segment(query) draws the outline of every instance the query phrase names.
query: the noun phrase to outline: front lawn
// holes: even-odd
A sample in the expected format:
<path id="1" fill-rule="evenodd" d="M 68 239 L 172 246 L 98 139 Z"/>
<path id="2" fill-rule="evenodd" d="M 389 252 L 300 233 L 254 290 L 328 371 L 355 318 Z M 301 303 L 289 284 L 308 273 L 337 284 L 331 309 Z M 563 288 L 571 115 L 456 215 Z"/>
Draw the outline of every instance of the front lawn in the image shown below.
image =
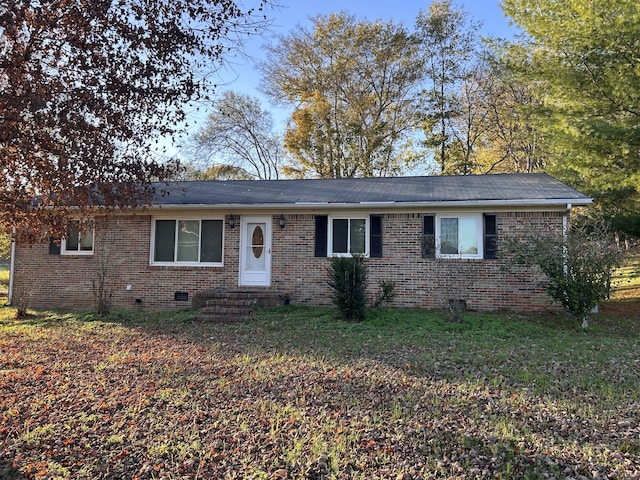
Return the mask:
<path id="1" fill-rule="evenodd" d="M 519 316 L 468 313 L 461 324 L 447 323 L 441 314 L 407 310 L 374 310 L 363 324 L 337 322 L 334 309 L 285 308 L 260 311 L 245 325 L 196 324 L 193 312 L 154 314 L 119 313 L 102 320 L 89 315 L 41 313 L 24 321 L 14 320 L 11 308 L 0 309 L 0 478 L 253 478 L 257 479 L 580 478 L 640 478 L 640 321 L 629 316 L 595 316 L 590 329 L 582 331 L 574 320 L 558 315 Z"/>

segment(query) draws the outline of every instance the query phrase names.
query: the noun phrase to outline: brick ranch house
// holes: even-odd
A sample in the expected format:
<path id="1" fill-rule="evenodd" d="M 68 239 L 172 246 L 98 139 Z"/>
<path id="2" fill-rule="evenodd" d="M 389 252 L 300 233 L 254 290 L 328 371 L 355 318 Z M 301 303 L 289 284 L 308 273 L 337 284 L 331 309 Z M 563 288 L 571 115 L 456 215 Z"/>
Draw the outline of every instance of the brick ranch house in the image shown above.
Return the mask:
<path id="1" fill-rule="evenodd" d="M 591 204 L 590 198 L 546 174 L 501 174 L 493 175 L 254 181 L 205 181 L 162 184 L 150 206 L 94 220 L 93 229 L 84 233 L 72 232 L 64 240 L 47 244 L 13 246 L 11 294 L 30 291 L 32 308 L 87 310 L 93 308 L 92 280 L 102 265 L 115 280 L 112 302 L 113 308 L 158 310 L 190 307 L 201 292 L 220 290 L 282 291 L 293 305 L 331 305 L 331 293 L 327 283 L 327 268 L 333 255 L 364 254 L 369 273 L 368 294 L 372 300 L 378 295 L 381 281 L 395 282 L 394 307 L 442 308 L 449 299 L 462 299 L 471 310 L 542 310 L 551 304 L 532 272 L 509 272 L 503 268 L 510 260 L 501 256 L 500 245 L 509 238 L 550 229 L 561 234 L 567 227 L 571 207 Z"/>

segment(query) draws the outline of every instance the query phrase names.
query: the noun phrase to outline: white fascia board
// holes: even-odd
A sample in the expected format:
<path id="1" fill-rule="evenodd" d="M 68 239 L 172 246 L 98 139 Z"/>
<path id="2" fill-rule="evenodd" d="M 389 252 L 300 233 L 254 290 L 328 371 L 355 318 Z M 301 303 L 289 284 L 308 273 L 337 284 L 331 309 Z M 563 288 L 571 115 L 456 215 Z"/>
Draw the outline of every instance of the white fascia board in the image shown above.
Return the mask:
<path id="1" fill-rule="evenodd" d="M 348 203 L 313 202 L 295 203 L 232 204 L 165 204 L 146 207 L 152 210 L 183 210 L 187 209 L 198 210 L 288 210 L 299 210 L 311 208 L 344 209 L 371 209 L 371 207 L 401 209 L 407 208 L 414 209 L 454 208 L 517 207 L 545 207 L 566 208 L 570 206 L 584 206 L 592 204 L 593 200 L 589 198 L 582 199 L 534 199 L 500 200 L 458 201 L 418 202 L 370 202 Z"/>

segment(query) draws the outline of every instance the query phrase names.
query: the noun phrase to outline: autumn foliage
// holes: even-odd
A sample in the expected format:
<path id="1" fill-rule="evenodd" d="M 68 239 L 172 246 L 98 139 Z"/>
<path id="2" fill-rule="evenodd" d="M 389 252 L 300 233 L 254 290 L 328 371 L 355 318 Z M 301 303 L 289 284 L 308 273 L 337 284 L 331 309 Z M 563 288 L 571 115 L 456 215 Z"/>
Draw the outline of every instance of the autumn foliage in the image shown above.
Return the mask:
<path id="1" fill-rule="evenodd" d="M 76 0 L 30 2 L 20 0 L 5 2 L 0 8 L 0 120 L 0 221 L 7 226 L 30 226 L 18 231 L 28 237 L 46 230 L 62 233 L 69 206 L 83 207 L 76 215 L 85 213 L 98 204 L 110 207 L 133 205 L 146 199 L 150 191 L 145 185 L 151 179 L 161 179 L 174 170 L 175 165 L 157 160 L 159 149 L 153 142 L 177 133 L 182 127 L 188 102 L 205 97 L 213 87 L 210 74 L 218 68 L 224 52 L 232 46 L 231 37 L 253 31 L 264 20 L 232 0 L 191 0 L 159 1 L 125 0 L 88 2 Z M 52 209 L 32 208 L 36 195 L 40 206 Z"/>

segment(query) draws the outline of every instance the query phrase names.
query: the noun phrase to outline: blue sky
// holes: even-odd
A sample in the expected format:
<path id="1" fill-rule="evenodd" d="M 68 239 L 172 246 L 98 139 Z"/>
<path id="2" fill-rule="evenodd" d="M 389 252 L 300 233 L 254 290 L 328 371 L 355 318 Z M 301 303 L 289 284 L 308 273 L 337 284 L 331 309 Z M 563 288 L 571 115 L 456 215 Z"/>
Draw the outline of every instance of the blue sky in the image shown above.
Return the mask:
<path id="1" fill-rule="evenodd" d="M 431 0 L 425 0 L 345 0 L 276 0 L 282 7 L 267 11 L 274 18 L 274 29 L 282 33 L 286 33 L 298 24 L 309 25 L 308 18 L 320 14 L 326 14 L 345 10 L 353 14 L 359 19 L 373 20 L 378 19 L 400 21 L 411 27 L 419 10 L 427 10 Z M 454 4 L 462 7 L 476 20 L 482 21 L 484 34 L 498 36 L 509 33 L 508 19 L 504 16 L 497 0 L 454 0 Z"/>
<path id="2" fill-rule="evenodd" d="M 335 12 L 345 11 L 352 14 L 359 20 L 391 20 L 404 23 L 407 27 L 412 28 L 418 12 L 427 10 L 432 0 L 272 0 L 281 6 L 274 8 L 268 7 L 265 12 L 272 24 L 270 31 L 247 42 L 245 47 L 246 55 L 259 61 L 262 55 L 262 46 L 279 35 L 286 35 L 300 25 L 310 29 L 311 23 L 310 18 Z M 258 97 L 263 101 L 263 106 L 272 110 L 278 129 L 283 131 L 288 113 L 278 109 L 269 104 L 268 100 L 262 96 L 258 89 L 260 76 L 249 58 L 239 55 L 226 57 L 226 65 L 218 72 L 220 83 L 218 92 L 228 89 Z M 509 25 L 509 19 L 505 17 L 499 5 L 499 0 L 453 0 L 454 5 L 462 7 L 469 15 L 472 20 L 481 22 L 481 36 L 510 37 L 517 31 Z M 206 111 L 193 112 L 190 131 L 194 132 L 203 124 Z M 246 7 L 256 4 L 257 0 L 245 0 Z"/>
<path id="3" fill-rule="evenodd" d="M 250 56 L 259 59 L 262 54 L 262 45 L 271 41 L 278 35 L 285 35 L 301 26 L 311 28 L 312 23 L 310 19 L 320 14 L 324 15 L 334 12 L 345 11 L 352 14 L 359 20 L 373 20 L 380 19 L 387 21 L 391 20 L 404 23 L 407 27 L 412 28 L 419 11 L 428 9 L 432 0 L 285 0 L 273 0 L 281 6 L 266 9 L 265 13 L 273 24 L 268 32 L 247 42 L 246 53 Z M 482 23 L 481 36 L 504 37 L 513 35 L 515 28 L 510 26 L 499 5 L 499 0 L 454 0 L 453 3 L 467 11 L 471 19 Z M 228 57 L 228 67 L 221 72 L 223 82 L 233 82 L 229 87 L 235 90 L 254 89 L 259 81 L 259 76 L 247 59 L 240 57 Z"/>

